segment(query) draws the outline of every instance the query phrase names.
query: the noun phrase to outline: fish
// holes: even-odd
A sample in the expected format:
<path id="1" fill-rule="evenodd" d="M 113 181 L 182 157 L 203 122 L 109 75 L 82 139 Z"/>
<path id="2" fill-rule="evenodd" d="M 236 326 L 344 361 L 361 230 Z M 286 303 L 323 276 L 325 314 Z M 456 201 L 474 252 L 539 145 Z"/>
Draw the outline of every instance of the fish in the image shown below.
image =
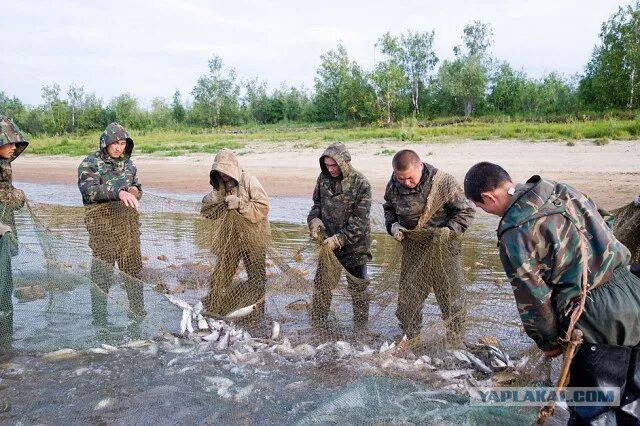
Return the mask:
<path id="1" fill-rule="evenodd" d="M 209 335 L 202 337 L 202 341 L 203 340 L 207 342 L 213 342 L 218 340 L 220 336 L 220 330 L 213 330 Z"/>
<path id="2" fill-rule="evenodd" d="M 230 333 L 228 332 L 222 336 L 218 342 L 217 347 L 216 345 L 217 350 L 224 350 L 228 348 L 229 347 Z"/>
<path id="3" fill-rule="evenodd" d="M 280 337 L 280 326 L 279 322 L 275 321 L 273 321 L 271 337 L 272 340 L 278 340 Z"/>
<path id="4" fill-rule="evenodd" d="M 101 344 L 101 347 L 108 351 L 113 352 L 115 352 L 119 350 L 117 347 L 107 344 Z"/>
<path id="5" fill-rule="evenodd" d="M 249 315 L 255 310 L 257 306 L 262 301 L 258 302 L 258 303 L 241 308 L 234 311 L 226 315 L 224 318 L 229 319 L 243 318 Z"/>
<path id="6" fill-rule="evenodd" d="M 145 340 L 134 340 L 126 343 L 122 345 L 122 347 L 129 348 L 139 348 L 147 346 L 151 343 L 150 342 Z"/>
<path id="7" fill-rule="evenodd" d="M 165 297 L 173 304 L 185 310 L 193 311 L 194 307 L 189 304 L 185 301 L 179 298 L 169 294 L 165 294 Z"/>
<path id="8" fill-rule="evenodd" d="M 87 352 L 95 354 L 109 354 L 110 352 L 103 348 L 90 348 L 86 350 Z"/>
<path id="9" fill-rule="evenodd" d="M 191 333 L 193 332 L 193 326 L 191 322 L 191 313 L 189 309 L 183 309 L 181 322 L 180 325 L 180 333 L 184 335 L 187 330 Z M 191 330 L 188 329 L 191 328 Z"/>
<path id="10" fill-rule="evenodd" d="M 197 314 L 198 328 L 200 330 L 205 330 L 209 329 L 209 326 L 207 322 L 204 317 L 200 314 Z"/>
<path id="11" fill-rule="evenodd" d="M 114 398 L 105 398 L 97 403 L 95 407 L 94 406 L 94 411 L 100 410 L 112 406 L 116 402 Z"/>
<path id="12" fill-rule="evenodd" d="M 79 354 L 76 350 L 69 348 L 66 348 L 47 353 L 42 356 L 49 361 L 56 361 L 67 360 L 77 358 Z"/>
<path id="13" fill-rule="evenodd" d="M 451 380 L 457 378 L 461 376 L 466 376 L 470 375 L 474 371 L 470 369 L 462 369 L 460 370 L 445 370 L 435 371 L 434 374 L 435 374 L 440 378 L 446 380 Z"/>

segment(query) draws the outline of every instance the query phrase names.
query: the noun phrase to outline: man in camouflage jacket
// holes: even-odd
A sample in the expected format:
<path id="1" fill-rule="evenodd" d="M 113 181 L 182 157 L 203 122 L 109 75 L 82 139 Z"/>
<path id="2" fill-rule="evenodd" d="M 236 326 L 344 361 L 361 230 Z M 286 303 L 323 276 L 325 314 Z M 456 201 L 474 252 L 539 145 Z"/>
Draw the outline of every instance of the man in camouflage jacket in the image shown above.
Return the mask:
<path id="1" fill-rule="evenodd" d="M 402 259 L 396 315 L 403 332 L 410 340 L 418 336 L 422 325 L 422 310 L 426 299 L 433 288 L 447 331 L 447 342 L 454 347 L 462 343 L 466 313 L 462 289 L 463 282 L 460 234 L 466 231 L 474 216 L 474 210 L 453 177 L 422 161 L 413 150 L 401 150 L 391 160 L 394 171 L 386 187 L 383 206 L 386 228 L 389 234 L 402 243 Z M 416 229 L 431 197 L 444 200 L 440 208 L 436 209 L 421 229 Z M 436 173 L 442 173 L 447 184 L 432 192 L 432 185 Z M 405 238 L 412 230 L 425 235 L 433 235 L 429 241 Z"/>
<path id="2" fill-rule="evenodd" d="M 14 210 L 22 208 L 25 203 L 25 195 L 23 191 L 14 187 L 12 183 L 12 169 L 11 164 L 24 150 L 29 145 L 18 128 L 9 117 L 0 115 L 0 342 L 10 341 L 13 330 L 13 312 L 12 299 L 13 285 L 11 267 L 11 256 L 17 254 L 17 236 L 15 224 Z"/>
<path id="3" fill-rule="evenodd" d="M 89 235 L 89 244 L 93 254 L 91 277 L 95 285 L 92 288 L 92 311 L 96 324 L 104 325 L 106 321 L 108 291 L 112 283 L 113 268 L 116 262 L 119 268 L 124 274 L 124 285 L 129 301 L 129 310 L 134 318 L 139 319 L 145 315 L 142 282 L 138 279 L 142 265 L 140 249 L 140 228 L 137 210 L 142 193 L 142 188 L 138 180 L 136 167 L 130 158 L 134 147 L 133 141 L 124 128 L 118 123 L 110 123 L 100 137 L 100 149 L 86 157 L 78 167 L 78 184 L 85 207 L 85 222 Z"/>
<path id="4" fill-rule="evenodd" d="M 370 214 L 371 202 L 371 187 L 366 177 L 351 166 L 351 156 L 343 143 L 333 143 L 324 152 L 319 160 L 321 172 L 317 180 L 313 195 L 313 205 L 308 215 L 307 220 L 312 237 L 317 239 L 323 234 L 323 244 L 329 247 L 347 272 L 347 288 L 352 298 L 354 325 L 356 332 L 362 331 L 366 326 L 368 320 L 370 296 L 367 291 L 369 283 L 367 275 L 367 263 L 371 258 Z M 339 279 L 339 274 L 330 270 L 329 260 L 321 257 L 314 280 L 314 290 L 311 313 L 313 322 L 319 325 L 326 321 L 332 298 L 331 292 Z"/>
<path id="5" fill-rule="evenodd" d="M 522 185 L 515 185 L 505 170 L 494 164 L 483 162 L 472 167 L 465 177 L 465 193 L 479 207 L 502 218 L 497 231 L 501 260 L 512 285 L 517 306 L 526 332 L 549 357 L 561 355 L 570 315 L 576 307 L 586 265 L 587 298 L 585 308 L 576 325 L 584 334 L 584 341 L 573 360 L 570 373 L 570 387 L 617 386 L 621 391 L 621 406 L 617 411 L 607 407 L 571 407 L 574 418 L 581 422 L 616 422 L 638 424 L 640 385 L 640 349 L 635 347 L 640 344 L 640 280 L 628 271 L 630 252 L 615 237 L 611 228 L 613 217 L 599 208 L 590 198 L 568 185 L 534 176 Z"/>

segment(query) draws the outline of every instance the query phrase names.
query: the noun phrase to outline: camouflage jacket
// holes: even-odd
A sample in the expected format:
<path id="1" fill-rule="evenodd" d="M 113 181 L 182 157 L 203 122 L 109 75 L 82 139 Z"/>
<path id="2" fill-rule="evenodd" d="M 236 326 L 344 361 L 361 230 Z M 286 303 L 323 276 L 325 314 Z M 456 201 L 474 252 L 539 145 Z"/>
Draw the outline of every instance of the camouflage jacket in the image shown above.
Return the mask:
<path id="1" fill-rule="evenodd" d="M 370 213 L 371 205 L 371 187 L 366 177 L 361 173 L 353 168 L 350 163 L 351 157 L 344 144 L 340 143 L 334 143 L 326 149 L 320 158 L 321 173 L 318 177 L 313 194 L 313 205 L 307 217 L 307 223 L 311 222 L 315 218 L 319 218 L 325 226 L 325 233 L 327 237 L 337 235 L 342 247 L 334 252 L 345 268 L 364 264 L 371 259 Z M 336 178 L 331 177 L 324 164 L 324 157 L 330 157 L 337 163 L 341 171 L 341 175 Z"/>
<path id="2" fill-rule="evenodd" d="M 546 351 L 559 347 L 558 339 L 563 338 L 572 300 L 579 295 L 584 261 L 588 261 L 588 283 L 591 288 L 611 280 L 615 269 L 628 264 L 631 253 L 615 238 L 610 227 L 614 218 L 599 208 L 591 199 L 568 185 L 542 179 L 534 175 L 526 184 L 517 186 L 511 202 L 499 225 L 498 234 L 501 261 L 512 285 L 516 302 L 525 330 L 541 349 Z M 588 259 L 584 259 L 580 247 L 580 232 L 586 237 Z"/>
<path id="3" fill-rule="evenodd" d="M 384 196 L 385 202 L 383 206 L 387 232 L 391 235 L 391 226 L 396 222 L 408 229 L 415 229 L 424 210 L 431 191 L 433 178 L 438 169 L 424 162 L 421 180 L 415 188 L 407 188 L 396 181 L 395 177 L 392 175 L 387 185 Z M 435 212 L 426 225 L 433 227 L 447 227 L 456 232 L 465 232 L 475 216 L 475 211 L 472 205 L 466 198 L 461 188 L 458 185 L 452 194 L 445 194 L 447 200 L 441 209 Z"/>
<path id="4" fill-rule="evenodd" d="M 0 159 L 0 222 L 9 225 L 13 230 L 14 235 L 16 235 L 15 219 L 14 210 L 21 209 L 25 204 L 26 197 L 23 191 L 12 186 L 12 173 L 11 160 L 4 159 Z"/>
<path id="5" fill-rule="evenodd" d="M 137 168 L 131 160 L 129 153 L 120 158 L 112 158 L 103 150 L 99 150 L 85 158 L 80 165 L 78 169 L 78 186 L 82 195 L 84 205 L 112 201 L 119 201 L 119 190 L 126 190 L 131 187 L 136 187 L 142 195 L 142 188 L 137 176 Z"/>
<path id="6" fill-rule="evenodd" d="M 12 183 L 12 168 L 11 163 L 25 150 L 29 143 L 25 140 L 24 136 L 10 118 L 0 115 L 0 146 L 15 143 L 15 150 L 10 159 L 0 159 L 0 222 L 8 225 L 12 227 L 15 236 L 16 232 L 14 210 L 20 209 L 24 206 L 26 199 L 25 195 L 23 191 L 14 187 Z"/>

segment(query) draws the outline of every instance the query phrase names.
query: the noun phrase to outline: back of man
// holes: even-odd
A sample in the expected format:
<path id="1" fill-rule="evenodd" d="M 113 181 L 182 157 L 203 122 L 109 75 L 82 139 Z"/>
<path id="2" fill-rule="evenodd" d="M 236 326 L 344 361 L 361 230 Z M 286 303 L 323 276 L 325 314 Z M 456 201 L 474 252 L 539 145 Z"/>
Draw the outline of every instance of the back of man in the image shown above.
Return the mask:
<path id="1" fill-rule="evenodd" d="M 498 231 L 501 261 L 512 284 L 515 298 L 525 331 L 548 356 L 560 356 L 571 331 L 571 318 L 577 319 L 576 328 L 583 332 L 584 340 L 571 364 L 569 387 L 591 387 L 612 386 L 620 388 L 623 408 L 615 412 L 608 407 L 571 407 L 574 417 L 581 422 L 596 422 L 608 421 L 637 424 L 640 413 L 638 398 L 640 391 L 639 345 L 640 341 L 640 280 L 628 271 L 629 252 L 615 237 L 610 227 L 611 217 L 590 199 L 569 185 L 533 177 L 523 185 L 514 185 L 505 170 L 491 163 L 479 163 L 470 169 L 465 180 L 465 193 L 483 210 L 502 217 Z M 580 311 L 581 297 L 585 300 L 584 311 Z"/>

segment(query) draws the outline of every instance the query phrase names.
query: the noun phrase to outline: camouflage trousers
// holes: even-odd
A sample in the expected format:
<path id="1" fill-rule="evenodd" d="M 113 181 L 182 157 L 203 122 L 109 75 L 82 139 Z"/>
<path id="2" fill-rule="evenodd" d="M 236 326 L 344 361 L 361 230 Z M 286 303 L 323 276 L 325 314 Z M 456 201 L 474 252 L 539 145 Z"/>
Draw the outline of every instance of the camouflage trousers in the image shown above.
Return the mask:
<path id="1" fill-rule="evenodd" d="M 209 293 L 202 300 L 205 310 L 221 315 L 225 315 L 236 309 L 256 303 L 262 300 L 255 318 L 251 318 L 247 320 L 257 319 L 264 311 L 264 300 L 266 288 L 266 249 L 263 244 L 244 244 L 241 239 L 234 244 L 228 244 L 217 256 L 217 262 L 212 275 Z M 246 282 L 231 283 L 242 259 L 248 278 Z"/>
<path id="2" fill-rule="evenodd" d="M 342 269 L 346 270 L 347 289 L 352 299 L 354 327 L 356 331 L 362 331 L 367 325 L 369 314 L 370 295 L 367 289 L 370 283 L 367 274 L 367 264 L 345 267 L 341 261 L 334 256 L 325 254 L 319 257 L 318 265 L 314 279 L 314 288 L 311 311 L 311 319 L 314 324 L 322 326 L 326 323 L 332 299 L 332 290 L 338 285 Z"/>
<path id="3" fill-rule="evenodd" d="M 396 315 L 403 333 L 410 339 L 419 335 L 422 325 L 424 304 L 429 295 L 433 291 L 445 322 L 448 344 L 459 345 L 464 337 L 464 325 L 466 318 L 466 310 L 462 288 L 464 278 L 461 263 L 461 245 L 459 240 L 455 239 L 444 242 L 417 242 L 406 238 L 402 245 L 402 256 Z"/>
<path id="4" fill-rule="evenodd" d="M 139 277 L 142 264 L 140 248 L 140 236 L 138 231 L 128 235 L 114 234 L 109 238 L 104 238 L 104 234 L 97 236 L 90 232 L 90 246 L 93 252 L 91 267 L 91 279 L 94 284 L 91 288 L 92 313 L 94 321 L 99 325 L 104 325 L 107 321 L 107 299 L 110 288 L 113 282 L 114 267 L 116 263 L 123 274 L 123 286 L 128 296 L 130 316 L 137 319 L 143 317 L 146 313 L 144 309 L 143 284 Z"/>
<path id="5" fill-rule="evenodd" d="M 16 252 L 17 245 L 14 235 L 7 233 L 0 237 L 0 345 L 3 345 L 11 341 L 13 332 L 13 307 L 12 300 L 13 286 L 11 260 L 12 253 Z"/>

